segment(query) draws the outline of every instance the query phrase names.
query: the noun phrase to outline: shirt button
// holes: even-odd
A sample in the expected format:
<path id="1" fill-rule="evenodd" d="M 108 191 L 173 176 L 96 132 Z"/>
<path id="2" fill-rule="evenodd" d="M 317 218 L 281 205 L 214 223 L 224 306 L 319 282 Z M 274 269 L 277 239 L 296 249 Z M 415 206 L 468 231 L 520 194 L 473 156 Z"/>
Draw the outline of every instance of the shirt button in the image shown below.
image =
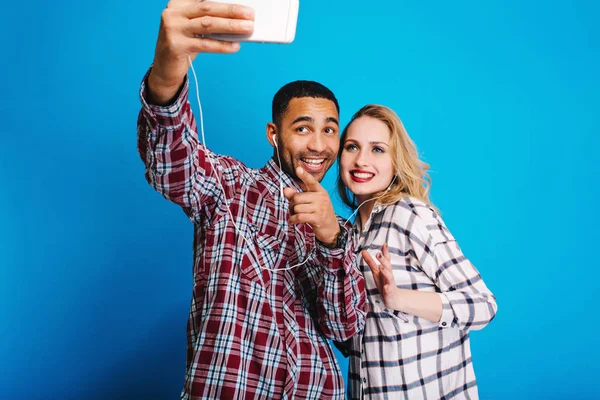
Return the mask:
<path id="1" fill-rule="evenodd" d="M 366 378 L 363 378 L 363 382 L 366 383 L 367 382 Z"/>
<path id="2" fill-rule="evenodd" d="M 446 322 L 442 322 L 442 326 L 446 326 L 447 325 Z"/>

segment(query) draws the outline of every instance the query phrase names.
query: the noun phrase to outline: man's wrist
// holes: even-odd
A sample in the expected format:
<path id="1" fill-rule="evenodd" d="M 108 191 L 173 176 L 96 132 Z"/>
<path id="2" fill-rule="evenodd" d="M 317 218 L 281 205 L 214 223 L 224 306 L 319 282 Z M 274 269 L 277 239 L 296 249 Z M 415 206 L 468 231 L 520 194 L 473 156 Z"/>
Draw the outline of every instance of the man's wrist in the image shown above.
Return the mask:
<path id="1" fill-rule="evenodd" d="M 162 106 L 167 106 L 173 103 L 178 96 L 185 82 L 185 78 L 176 84 L 168 85 L 163 82 L 151 70 L 148 76 L 146 84 L 147 88 L 147 102 L 150 104 Z"/>
<path id="2" fill-rule="evenodd" d="M 338 224 L 338 230 L 331 241 L 324 242 L 319 240 L 324 246 L 330 249 L 340 249 L 345 247 L 346 246 L 347 238 L 347 231 L 344 229 Z"/>

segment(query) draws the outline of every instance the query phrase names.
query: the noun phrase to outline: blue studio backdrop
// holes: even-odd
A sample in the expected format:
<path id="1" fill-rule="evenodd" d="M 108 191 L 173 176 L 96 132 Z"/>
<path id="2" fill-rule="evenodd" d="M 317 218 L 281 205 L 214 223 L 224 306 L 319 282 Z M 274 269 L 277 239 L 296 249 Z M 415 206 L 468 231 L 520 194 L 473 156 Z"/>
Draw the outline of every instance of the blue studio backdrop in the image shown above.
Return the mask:
<path id="1" fill-rule="evenodd" d="M 472 333 L 473 358 L 482 399 L 600 399 L 596 311 L 598 216 L 600 49 L 600 6 L 594 1 L 403 1 L 301 0 L 296 41 L 290 45 L 245 44 L 237 55 L 202 55 L 195 60 L 204 108 L 207 145 L 216 152 L 235 156 L 251 167 L 262 167 L 272 153 L 264 134 L 274 92 L 292 79 L 316 79 L 331 88 L 340 99 L 342 124 L 365 103 L 381 103 L 397 111 L 431 169 L 432 197 L 467 256 L 471 259 L 498 300 L 498 316 L 485 330 Z M 182 388 L 185 364 L 186 323 L 192 286 L 192 225 L 178 207 L 169 203 L 148 186 L 135 144 L 139 84 L 152 59 L 163 1 L 107 0 L 100 2 L 14 3 L 2 9 L 0 76 L 0 399 L 177 399 Z M 335 167 L 322 183 L 334 194 Z M 336 211 L 349 215 L 336 199 Z M 348 363 L 339 356 L 343 371 Z"/>

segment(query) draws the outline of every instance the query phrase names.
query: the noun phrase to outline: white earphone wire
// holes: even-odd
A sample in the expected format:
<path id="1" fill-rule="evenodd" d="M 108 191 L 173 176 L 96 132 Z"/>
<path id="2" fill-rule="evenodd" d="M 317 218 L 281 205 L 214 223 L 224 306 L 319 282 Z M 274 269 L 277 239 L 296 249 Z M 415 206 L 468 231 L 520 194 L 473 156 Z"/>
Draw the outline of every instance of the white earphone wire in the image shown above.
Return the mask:
<path id="1" fill-rule="evenodd" d="M 255 245 L 249 241 L 249 240 L 235 222 L 235 219 L 228 204 L 225 190 L 221 182 L 216 175 L 216 168 L 214 162 L 218 163 L 218 159 L 213 162 L 211 152 L 206 152 L 209 162 L 215 175 L 216 180 L 222 191 L 226 207 L 232 223 L 237 231 L 239 232 L 248 246 L 249 250 L 254 256 L 261 269 L 265 269 L 273 272 L 290 270 L 306 263 L 312 256 L 314 249 L 311 249 L 303 262 L 293 265 L 289 267 L 272 269 L 261 265 L 260 258 L 254 249 L 255 249 Z M 191 58 L 188 55 L 188 60 L 194 79 L 196 96 L 199 109 L 201 136 L 203 145 L 207 148 L 205 139 L 203 115 L 199 92 L 198 80 L 196 74 Z M 281 161 L 275 136 L 273 135 L 274 142 L 277 149 L 277 155 L 279 162 L 280 174 L 282 174 L 281 167 Z M 283 186 L 282 181 L 280 178 L 279 183 L 281 194 L 283 197 Z"/>

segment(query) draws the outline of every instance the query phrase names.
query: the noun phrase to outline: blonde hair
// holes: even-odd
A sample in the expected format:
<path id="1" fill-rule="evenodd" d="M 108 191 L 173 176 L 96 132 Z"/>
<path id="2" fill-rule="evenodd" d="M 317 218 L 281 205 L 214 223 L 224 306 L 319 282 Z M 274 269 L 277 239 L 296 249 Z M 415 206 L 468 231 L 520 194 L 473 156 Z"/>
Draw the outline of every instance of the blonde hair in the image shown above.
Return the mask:
<path id="1" fill-rule="evenodd" d="M 363 117 L 375 118 L 386 124 L 390 131 L 390 148 L 395 178 L 391 187 L 386 193 L 382 192 L 375 193 L 373 197 L 382 196 L 378 199 L 378 203 L 387 204 L 393 203 L 407 196 L 416 198 L 433 207 L 429 199 L 429 191 L 431 180 L 428 174 L 429 165 L 419 159 L 417 148 L 405 129 L 400 119 L 394 111 L 387 107 L 379 105 L 369 104 L 357 111 L 343 131 L 341 138 L 341 148 L 338 154 L 338 167 L 339 169 L 344 144 L 346 140 L 349 128 L 356 119 Z M 356 208 L 358 205 L 354 196 L 347 188 L 341 179 L 341 174 L 338 174 L 337 185 L 339 194 L 344 204 L 351 208 Z"/>

